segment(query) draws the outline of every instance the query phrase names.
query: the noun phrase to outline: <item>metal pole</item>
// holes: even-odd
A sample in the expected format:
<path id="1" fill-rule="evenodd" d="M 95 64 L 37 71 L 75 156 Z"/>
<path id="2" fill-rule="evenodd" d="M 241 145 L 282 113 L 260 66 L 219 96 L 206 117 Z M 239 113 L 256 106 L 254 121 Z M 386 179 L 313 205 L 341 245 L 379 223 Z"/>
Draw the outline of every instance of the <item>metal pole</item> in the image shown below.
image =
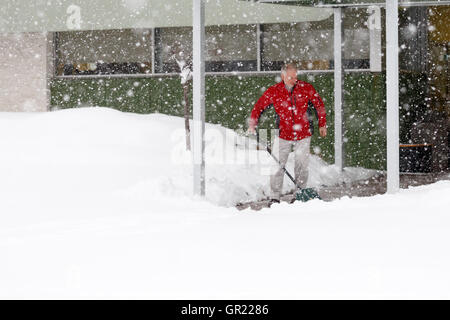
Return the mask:
<path id="1" fill-rule="evenodd" d="M 56 60 L 55 43 L 55 32 L 45 32 L 46 50 L 46 102 L 47 106 L 46 107 L 46 111 L 51 111 L 51 88 L 52 82 L 55 76 L 55 71 L 57 68 Z"/>
<path id="2" fill-rule="evenodd" d="M 151 42 L 152 48 L 151 65 L 151 73 L 154 74 L 155 74 L 155 51 L 156 47 L 155 34 L 155 28 L 154 26 L 151 30 Z"/>
<path id="3" fill-rule="evenodd" d="M 342 42 L 343 38 L 342 23 L 342 8 L 335 8 L 334 11 L 334 127 L 335 141 L 334 145 L 335 153 L 335 164 L 340 172 L 342 171 L 343 165 L 343 148 L 342 127 L 343 117 L 342 117 L 344 72 L 342 64 Z"/>
<path id="4" fill-rule="evenodd" d="M 256 26 L 257 31 L 256 29 L 257 53 L 257 70 L 258 72 L 261 71 L 261 27 L 259 23 Z"/>
<path id="5" fill-rule="evenodd" d="M 190 122 L 189 115 L 189 101 L 188 97 L 189 83 L 187 82 L 183 84 L 184 100 L 184 108 L 185 124 L 186 146 L 186 150 L 191 150 L 190 130 L 190 125 L 189 120 Z"/>
<path id="6" fill-rule="evenodd" d="M 205 167 L 204 150 L 205 146 L 204 142 L 205 122 L 205 65 L 204 60 L 205 38 L 205 5 L 204 0 L 193 0 L 193 165 L 194 195 L 205 196 Z"/>
<path id="7" fill-rule="evenodd" d="M 387 193 L 396 193 L 399 189 L 399 96 L 398 41 L 398 0 L 386 0 L 386 71 L 387 117 Z"/>

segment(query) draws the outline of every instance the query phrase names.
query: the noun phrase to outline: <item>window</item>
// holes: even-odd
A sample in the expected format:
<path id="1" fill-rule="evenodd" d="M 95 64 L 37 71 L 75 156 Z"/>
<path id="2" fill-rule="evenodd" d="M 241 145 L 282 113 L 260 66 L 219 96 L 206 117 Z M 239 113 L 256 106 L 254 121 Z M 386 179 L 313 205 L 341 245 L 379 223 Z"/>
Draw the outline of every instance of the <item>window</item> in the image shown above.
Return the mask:
<path id="1" fill-rule="evenodd" d="M 205 68 L 207 72 L 249 71 L 257 71 L 257 65 L 256 61 L 257 53 L 256 25 L 234 25 L 230 26 L 212 26 L 206 27 L 206 45 Z M 179 72 L 178 66 L 176 60 L 183 60 L 192 61 L 192 33 L 191 28 L 185 27 L 177 27 L 175 28 L 163 28 L 155 30 L 156 49 L 155 54 L 156 64 L 155 69 L 157 73 L 162 73 Z"/>
<path id="2" fill-rule="evenodd" d="M 206 71 L 218 72 L 235 71 L 257 71 L 257 60 L 256 62 L 257 51 L 256 25 L 234 25 L 232 26 L 212 26 L 206 28 Z"/>
<path id="3" fill-rule="evenodd" d="M 115 74 L 142 74 L 151 73 L 152 67 L 151 31 L 147 29 L 124 29 L 120 30 L 83 31 L 61 32 L 57 33 L 56 41 L 57 66 L 56 71 L 57 75 Z"/>
<path id="4" fill-rule="evenodd" d="M 330 69 L 330 62 L 333 58 L 333 16 L 323 21 L 317 22 L 310 22 L 261 25 L 262 39 L 261 43 L 262 59 L 261 69 L 266 71 L 273 70 L 280 70 L 284 62 L 289 61 L 296 61 L 300 69 L 307 70 L 322 70 Z"/>
<path id="5" fill-rule="evenodd" d="M 407 7 L 399 9 L 399 43 L 400 47 L 399 58 L 399 66 L 401 71 L 411 72 L 425 72 L 428 64 L 428 22 L 427 7 Z"/>
<path id="6" fill-rule="evenodd" d="M 190 62 L 192 61 L 192 33 L 191 28 L 185 27 L 175 27 L 171 28 L 161 28 L 155 29 L 155 73 L 165 73 L 180 72 L 177 62 L 177 60 L 184 60 Z"/>
<path id="7" fill-rule="evenodd" d="M 187 27 L 154 28 L 155 46 L 153 54 L 152 29 L 131 29 L 59 32 L 56 36 L 57 67 L 56 75 L 127 74 L 152 74 L 152 55 L 154 54 L 154 73 L 176 73 L 180 71 L 177 60 L 192 62 L 192 28 Z M 328 70 L 334 68 L 334 18 L 330 16 L 326 20 L 296 23 L 261 24 L 260 48 L 262 52 L 258 53 L 257 25 L 226 25 L 206 27 L 206 43 L 205 70 L 211 72 L 258 71 L 257 58 L 259 53 L 261 58 L 261 71 L 278 71 L 285 61 L 297 61 L 300 70 Z M 345 31 L 343 64 L 346 69 L 370 69 L 370 33 L 368 27 L 368 9 L 344 9 L 343 27 Z"/>
<path id="8" fill-rule="evenodd" d="M 343 65 L 345 69 L 370 69 L 370 33 L 368 25 L 369 14 L 367 8 L 346 8 L 344 12 L 343 20 L 344 40 Z"/>
<path id="9" fill-rule="evenodd" d="M 300 70 L 326 70 L 334 68 L 334 17 L 333 16 L 321 21 L 294 23 L 267 24 L 261 25 L 262 37 L 261 45 L 262 57 L 262 62 L 261 69 L 265 71 L 280 70 L 282 65 L 287 61 L 296 61 Z M 366 9 L 345 9 L 343 18 L 344 40 L 343 66 L 347 69 L 368 69 L 370 66 L 370 51 L 369 46 L 370 36 L 367 21 L 369 16 Z"/>

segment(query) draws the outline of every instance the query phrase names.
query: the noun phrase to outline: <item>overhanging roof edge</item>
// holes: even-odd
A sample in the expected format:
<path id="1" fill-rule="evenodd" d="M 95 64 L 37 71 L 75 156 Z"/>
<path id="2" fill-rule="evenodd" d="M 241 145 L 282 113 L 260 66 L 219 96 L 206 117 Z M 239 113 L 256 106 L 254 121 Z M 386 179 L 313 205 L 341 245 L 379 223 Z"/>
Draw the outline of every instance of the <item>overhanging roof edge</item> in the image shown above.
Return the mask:
<path id="1" fill-rule="evenodd" d="M 134 7 L 126 6 L 127 0 L 108 2 L 101 0 L 51 0 L 35 2 L 10 0 L 0 3 L 0 33 L 15 32 L 34 32 L 84 30 L 127 29 L 140 28 L 171 27 L 192 26 L 192 0 L 142 0 Z M 206 0 L 206 25 L 221 25 L 317 21 L 325 19 L 332 15 L 332 10 L 306 7 L 259 3 L 236 0 Z"/>

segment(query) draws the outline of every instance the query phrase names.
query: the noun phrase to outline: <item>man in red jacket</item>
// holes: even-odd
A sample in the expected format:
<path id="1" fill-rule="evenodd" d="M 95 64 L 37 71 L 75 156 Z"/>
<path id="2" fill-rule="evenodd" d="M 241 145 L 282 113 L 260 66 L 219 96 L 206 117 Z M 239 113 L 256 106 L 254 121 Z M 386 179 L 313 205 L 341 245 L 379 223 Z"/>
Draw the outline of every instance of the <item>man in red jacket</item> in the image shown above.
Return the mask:
<path id="1" fill-rule="evenodd" d="M 321 137 L 325 137 L 327 133 L 326 124 L 326 114 L 324 105 L 322 100 L 312 85 L 306 82 L 297 79 L 297 66 L 291 62 L 283 66 L 281 72 L 281 82 L 267 89 L 256 103 L 251 113 L 249 121 L 249 133 L 255 133 L 258 120 L 263 110 L 272 104 L 279 118 L 279 137 L 276 137 L 274 142 L 273 151 L 279 160 L 281 165 L 285 166 L 292 147 L 293 147 L 295 159 L 295 179 L 299 187 L 305 188 L 308 177 L 308 169 L 310 149 L 310 143 L 312 131 L 308 117 L 308 108 L 311 103 L 317 112 L 319 123 L 319 133 Z M 271 177 L 270 181 L 271 187 L 271 203 L 280 201 L 281 192 L 283 183 L 284 173 L 280 166 Z"/>

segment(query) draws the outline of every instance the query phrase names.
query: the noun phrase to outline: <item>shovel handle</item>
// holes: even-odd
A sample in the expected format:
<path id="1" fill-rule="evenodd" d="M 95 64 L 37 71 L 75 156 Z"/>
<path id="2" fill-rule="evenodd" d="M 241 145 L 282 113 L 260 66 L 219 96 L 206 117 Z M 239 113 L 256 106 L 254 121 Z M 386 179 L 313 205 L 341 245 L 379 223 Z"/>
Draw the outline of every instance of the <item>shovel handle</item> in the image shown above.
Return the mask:
<path id="1" fill-rule="evenodd" d="M 280 162 L 272 152 L 271 148 L 266 144 L 264 144 L 260 143 L 259 139 L 259 135 L 258 131 L 256 131 L 257 143 L 258 147 L 260 145 L 264 147 L 266 150 L 278 164 L 280 167 L 288 177 L 294 184 L 298 189 L 302 189 L 297 184 L 294 178 L 293 177 L 285 167 L 285 166 L 280 163 Z"/>

